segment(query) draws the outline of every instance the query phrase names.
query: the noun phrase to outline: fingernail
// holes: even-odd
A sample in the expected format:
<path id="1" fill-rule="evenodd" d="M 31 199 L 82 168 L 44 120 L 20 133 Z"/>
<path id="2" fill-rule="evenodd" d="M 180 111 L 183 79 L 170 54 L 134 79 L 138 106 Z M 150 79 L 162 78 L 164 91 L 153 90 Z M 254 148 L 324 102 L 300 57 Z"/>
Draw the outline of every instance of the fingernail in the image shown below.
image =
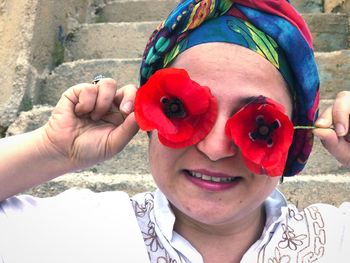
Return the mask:
<path id="1" fill-rule="evenodd" d="M 130 102 L 127 102 L 123 105 L 122 110 L 126 113 L 130 113 L 132 109 L 133 104 L 131 103 L 133 102 L 128 101 Z"/>
<path id="2" fill-rule="evenodd" d="M 327 124 L 327 121 L 325 119 L 321 118 L 320 118 L 316 120 L 315 124 L 318 125 L 322 125 L 320 126 L 325 125 Z"/>
<path id="3" fill-rule="evenodd" d="M 335 125 L 335 129 L 338 136 L 342 136 L 345 135 L 345 128 L 342 124 L 338 123 Z"/>

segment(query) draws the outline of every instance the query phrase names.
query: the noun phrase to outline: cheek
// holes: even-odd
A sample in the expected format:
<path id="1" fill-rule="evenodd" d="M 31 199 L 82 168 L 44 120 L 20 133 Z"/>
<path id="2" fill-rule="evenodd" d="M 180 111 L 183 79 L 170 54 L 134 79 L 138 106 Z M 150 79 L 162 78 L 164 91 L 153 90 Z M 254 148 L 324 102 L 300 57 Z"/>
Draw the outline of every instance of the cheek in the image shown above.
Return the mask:
<path id="1" fill-rule="evenodd" d="M 182 148 L 178 148 L 176 149 L 168 147 L 162 144 L 159 140 L 157 134 L 155 131 L 151 133 L 149 141 L 149 147 L 148 151 L 150 164 L 155 166 L 159 166 L 163 164 L 170 167 L 175 167 L 175 164 L 178 163 L 180 158 L 182 157 L 189 147 Z"/>
<path id="2" fill-rule="evenodd" d="M 157 167 L 160 163 L 161 162 L 156 161 L 160 159 L 160 155 L 159 142 L 156 136 L 157 136 L 154 131 L 151 135 L 150 133 L 149 146 L 148 151 L 149 159 L 149 163 L 152 175 L 157 169 Z"/>
<path id="3" fill-rule="evenodd" d="M 171 169 L 173 169 L 175 165 L 176 159 L 176 151 L 161 144 L 158 139 L 156 132 L 152 132 L 152 135 L 150 136 L 149 149 L 149 163 L 151 172 L 156 182 L 162 180 L 166 177 L 172 172 Z"/>
<path id="4" fill-rule="evenodd" d="M 154 181 L 158 188 L 169 198 L 172 194 L 172 189 L 176 189 L 175 184 L 176 180 L 175 163 L 176 161 L 169 152 L 169 149 L 161 144 L 157 138 L 156 134 L 152 134 L 150 139 L 149 150 L 149 159 L 150 171 Z"/>
<path id="5" fill-rule="evenodd" d="M 263 175 L 256 175 L 257 180 L 256 185 L 260 186 L 258 188 L 259 196 L 266 198 L 269 196 L 279 183 L 280 177 L 270 177 Z"/>
<path id="6" fill-rule="evenodd" d="M 162 160 L 161 157 L 161 152 L 159 148 L 159 143 L 157 137 L 156 139 L 154 134 L 153 134 L 150 139 L 149 146 L 149 161 L 150 171 L 153 178 L 156 184 L 159 188 L 163 188 L 159 186 L 164 184 L 162 182 L 165 178 L 165 174 L 167 174 L 165 164 Z"/>

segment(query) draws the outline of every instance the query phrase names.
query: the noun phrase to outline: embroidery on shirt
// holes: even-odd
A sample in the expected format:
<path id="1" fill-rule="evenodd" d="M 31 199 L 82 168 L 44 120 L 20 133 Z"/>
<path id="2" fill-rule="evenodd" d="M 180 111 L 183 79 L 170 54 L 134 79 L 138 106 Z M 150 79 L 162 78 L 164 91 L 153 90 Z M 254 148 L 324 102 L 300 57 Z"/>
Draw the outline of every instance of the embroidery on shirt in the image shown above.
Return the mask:
<path id="1" fill-rule="evenodd" d="M 306 248 L 300 251 L 299 254 L 300 258 L 300 262 L 316 262 L 324 256 L 325 251 L 326 237 L 325 226 L 324 221 L 321 214 L 316 206 L 310 206 L 304 210 L 306 217 L 309 220 L 307 225 L 311 226 L 309 238 L 310 242 L 309 247 L 314 249 L 312 250 L 307 250 Z"/>
<path id="2" fill-rule="evenodd" d="M 316 262 L 324 256 L 325 250 L 326 238 L 324 221 L 321 214 L 316 206 L 309 206 L 300 212 L 294 207 L 288 208 L 288 212 L 285 219 L 280 224 L 280 228 L 274 234 L 269 242 L 260 249 L 257 262 L 262 263 L 293 263 Z"/>
<path id="3" fill-rule="evenodd" d="M 141 203 L 141 204 L 132 199 L 132 205 L 134 209 L 136 217 L 140 217 L 142 218 L 146 216 L 150 217 L 149 216 L 150 211 L 153 210 L 153 204 L 154 206 L 153 199 L 154 197 L 152 193 L 148 193 L 145 195 L 145 199 L 144 203 Z"/>
<path id="4" fill-rule="evenodd" d="M 275 248 L 274 256 L 276 257 L 270 258 L 268 259 L 268 263 L 291 263 L 291 257 L 288 255 L 281 255 L 281 253 L 278 247 Z"/>
<path id="5" fill-rule="evenodd" d="M 169 255 L 168 253 L 166 257 L 158 257 L 157 259 L 157 263 L 177 263 L 177 261 L 173 259 L 171 259 Z"/>
<path id="6" fill-rule="evenodd" d="M 303 240 L 307 237 L 305 234 L 297 235 L 295 234 L 294 229 L 289 226 L 285 224 L 282 224 L 283 231 L 283 235 L 282 236 L 283 240 L 278 243 L 278 247 L 282 249 L 288 248 L 295 251 L 298 247 L 303 245 Z"/>
<path id="7" fill-rule="evenodd" d="M 144 239 L 146 245 L 149 246 L 150 251 L 155 252 L 159 249 L 164 249 L 164 247 L 160 242 L 158 239 L 155 229 L 155 227 L 154 223 L 150 221 L 148 224 L 148 228 L 146 233 L 142 231 L 142 232 Z"/>
<path id="8" fill-rule="evenodd" d="M 288 213 L 289 217 L 295 219 L 296 221 L 300 221 L 304 220 L 304 218 L 303 213 L 299 213 L 296 209 L 288 209 Z"/>
<path id="9" fill-rule="evenodd" d="M 179 261 L 171 257 L 169 252 L 165 248 L 161 241 L 157 235 L 155 228 L 155 223 L 151 219 L 151 214 L 154 208 L 154 193 L 145 193 L 144 197 L 141 203 L 140 203 L 133 199 L 131 199 L 132 205 L 134 209 L 137 220 L 139 224 L 148 253 L 151 262 L 160 263 L 179 263 L 183 262 L 179 254 L 178 256 Z"/>

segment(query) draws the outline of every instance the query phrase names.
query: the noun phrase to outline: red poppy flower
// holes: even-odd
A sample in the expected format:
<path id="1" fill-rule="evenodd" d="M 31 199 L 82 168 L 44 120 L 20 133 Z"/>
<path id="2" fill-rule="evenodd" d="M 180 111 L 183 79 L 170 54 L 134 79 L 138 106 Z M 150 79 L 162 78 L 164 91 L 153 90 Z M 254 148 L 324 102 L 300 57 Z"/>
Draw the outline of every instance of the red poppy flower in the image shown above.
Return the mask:
<path id="1" fill-rule="evenodd" d="M 135 100 L 135 118 L 140 128 L 145 131 L 158 130 L 158 135 L 160 142 L 169 147 L 176 148 L 189 146 L 197 143 L 205 137 L 214 125 L 217 113 L 217 105 L 215 97 L 213 97 L 208 87 L 202 86 L 190 79 L 188 74 L 184 69 L 166 68 L 155 72 L 144 85 L 138 89 Z"/>
<path id="2" fill-rule="evenodd" d="M 258 174 L 266 174 L 270 176 L 281 176 L 284 170 L 289 148 L 292 143 L 294 128 L 292 123 L 284 112 L 284 107 L 276 102 L 260 95 L 259 97 L 242 108 L 227 121 L 225 131 L 228 137 L 239 147 L 246 165 L 251 172 Z"/>

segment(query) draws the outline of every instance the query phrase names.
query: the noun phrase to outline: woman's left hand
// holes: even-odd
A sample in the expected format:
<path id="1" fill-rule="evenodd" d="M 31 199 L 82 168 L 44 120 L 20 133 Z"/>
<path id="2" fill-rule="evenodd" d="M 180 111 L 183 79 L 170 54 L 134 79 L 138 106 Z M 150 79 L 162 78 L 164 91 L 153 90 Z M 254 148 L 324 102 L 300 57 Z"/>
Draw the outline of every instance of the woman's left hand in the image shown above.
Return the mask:
<path id="1" fill-rule="evenodd" d="M 326 110 L 321 113 L 315 123 L 316 129 L 314 129 L 314 135 L 318 137 L 321 141 L 324 147 L 343 165 L 350 168 L 350 131 L 349 127 L 350 117 L 350 91 L 343 91 L 338 93 L 334 102 L 333 105 L 329 106 Z"/>

